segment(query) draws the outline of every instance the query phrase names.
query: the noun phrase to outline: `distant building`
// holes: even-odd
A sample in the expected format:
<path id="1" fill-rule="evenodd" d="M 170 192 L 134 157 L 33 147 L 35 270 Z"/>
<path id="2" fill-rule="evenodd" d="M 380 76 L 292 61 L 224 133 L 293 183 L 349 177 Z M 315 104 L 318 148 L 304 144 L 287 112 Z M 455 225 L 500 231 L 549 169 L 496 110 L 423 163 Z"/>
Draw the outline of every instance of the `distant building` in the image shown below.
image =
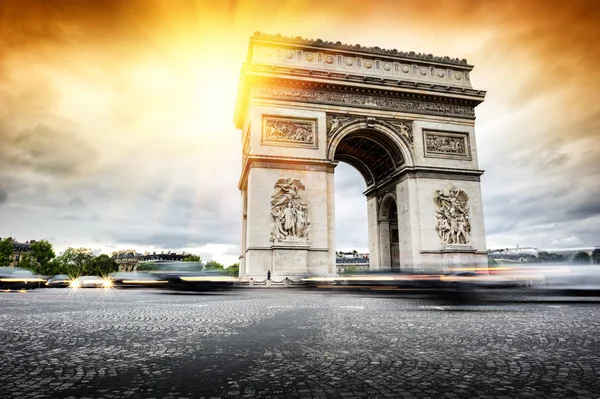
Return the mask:
<path id="1" fill-rule="evenodd" d="M 18 267 L 23 255 L 31 251 L 31 244 L 36 242 L 35 240 L 27 241 L 23 243 L 15 240 L 11 237 L 8 237 L 11 242 L 12 242 L 13 246 L 13 254 L 11 259 L 11 263 L 9 263 L 9 267 Z"/>
<path id="2" fill-rule="evenodd" d="M 134 271 L 136 268 L 140 258 L 144 254 L 139 253 L 135 250 L 121 250 L 112 253 L 112 258 L 119 266 L 119 271 Z"/>
<path id="3" fill-rule="evenodd" d="M 186 257 L 191 255 L 187 253 L 182 251 L 181 252 L 169 251 L 158 253 L 155 252 L 151 253 L 147 252 L 138 259 L 142 262 L 157 262 L 178 261 L 182 261 Z"/>
<path id="4" fill-rule="evenodd" d="M 360 273 L 369 272 L 369 253 L 346 252 L 338 251 L 336 258 L 336 270 L 337 274 L 344 274 L 345 272 Z"/>

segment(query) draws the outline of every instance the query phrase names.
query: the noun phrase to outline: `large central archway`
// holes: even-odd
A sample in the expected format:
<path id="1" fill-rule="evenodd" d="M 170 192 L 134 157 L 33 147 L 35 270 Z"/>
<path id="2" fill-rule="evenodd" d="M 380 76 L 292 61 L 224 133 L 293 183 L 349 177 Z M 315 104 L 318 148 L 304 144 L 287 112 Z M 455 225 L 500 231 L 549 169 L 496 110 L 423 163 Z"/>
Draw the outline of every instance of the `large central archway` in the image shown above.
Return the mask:
<path id="1" fill-rule="evenodd" d="M 242 229 L 240 263 L 240 277 L 264 279 L 270 270 L 273 278 L 297 278 L 309 275 L 335 275 L 335 249 L 334 174 L 338 162 L 349 163 L 365 178 L 370 260 L 370 268 L 380 270 L 444 270 L 455 264 L 486 264 L 486 250 L 481 202 L 480 181 L 474 132 L 475 106 L 483 101 L 486 92 L 473 89 L 470 82 L 471 65 L 462 60 L 333 43 L 257 34 L 250 41 L 247 60 L 242 69 L 235 119 L 236 126 L 242 130 L 242 172 L 239 185 L 242 197 Z"/>
<path id="2" fill-rule="evenodd" d="M 407 164 L 403 154 L 408 151 L 403 144 L 387 134 L 399 134 L 388 127 L 372 121 L 371 127 L 365 127 L 358 119 L 333 133 L 330 150 L 333 154 L 333 160 L 346 163 L 357 169 L 364 179 L 368 190 L 386 183 L 392 183 Z M 401 267 L 398 213 L 395 194 L 389 192 L 380 197 L 375 194 L 374 199 L 379 209 L 374 221 L 372 212 L 368 214 L 370 267 L 373 270 L 409 271 L 409 265 Z M 330 120 L 336 120 L 336 115 L 330 115 Z"/>

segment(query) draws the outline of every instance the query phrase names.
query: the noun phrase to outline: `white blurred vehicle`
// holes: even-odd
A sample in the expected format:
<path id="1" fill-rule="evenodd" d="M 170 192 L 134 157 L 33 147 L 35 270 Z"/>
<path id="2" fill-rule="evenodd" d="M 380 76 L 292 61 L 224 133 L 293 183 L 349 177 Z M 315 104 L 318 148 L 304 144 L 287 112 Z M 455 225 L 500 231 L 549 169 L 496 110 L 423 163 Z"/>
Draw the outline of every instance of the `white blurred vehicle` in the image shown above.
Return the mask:
<path id="1" fill-rule="evenodd" d="M 572 265 L 568 267 L 563 267 L 557 272 L 551 274 L 547 274 L 548 289 L 555 289 L 573 291 L 600 291 L 600 265 Z"/>

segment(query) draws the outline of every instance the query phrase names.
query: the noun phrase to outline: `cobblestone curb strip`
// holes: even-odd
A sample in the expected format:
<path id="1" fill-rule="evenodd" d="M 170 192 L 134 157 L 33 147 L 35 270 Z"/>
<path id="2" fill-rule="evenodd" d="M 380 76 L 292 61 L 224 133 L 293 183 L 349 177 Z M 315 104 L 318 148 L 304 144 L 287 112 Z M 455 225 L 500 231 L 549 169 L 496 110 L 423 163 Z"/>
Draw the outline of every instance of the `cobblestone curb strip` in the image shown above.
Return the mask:
<path id="1" fill-rule="evenodd" d="M 600 398 L 600 308 L 594 304 L 537 304 L 465 306 L 381 296 L 368 296 L 282 290 L 239 290 L 223 293 L 166 293 L 162 291 L 89 289 L 85 290 L 53 289 L 24 293 L 0 293 L 0 398 L 273 398 L 442 398 L 446 397 L 509 398 Z"/>

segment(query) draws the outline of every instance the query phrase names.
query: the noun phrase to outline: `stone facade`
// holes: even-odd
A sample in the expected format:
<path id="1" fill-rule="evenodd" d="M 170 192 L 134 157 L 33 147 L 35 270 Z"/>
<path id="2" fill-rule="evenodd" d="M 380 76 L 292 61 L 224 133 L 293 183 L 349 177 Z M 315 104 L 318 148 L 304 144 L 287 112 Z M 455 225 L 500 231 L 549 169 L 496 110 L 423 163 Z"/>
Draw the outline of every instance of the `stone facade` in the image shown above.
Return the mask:
<path id="1" fill-rule="evenodd" d="M 242 196 L 242 228 L 240 266 L 240 277 L 263 279 L 270 270 L 274 279 L 335 274 L 334 171 L 338 162 L 348 162 L 365 177 L 368 214 L 370 269 L 413 271 L 446 269 L 457 264 L 486 264 L 486 249 L 479 179 L 482 173 L 478 165 L 474 127 L 475 107 L 484 100 L 485 92 L 471 88 L 469 75 L 473 67 L 455 59 L 371 48 L 353 47 L 319 41 L 295 40 L 268 35 L 258 34 L 251 38 L 247 61 L 243 66 L 235 118 L 236 126 L 242 131 L 243 163 L 239 186 Z"/>

